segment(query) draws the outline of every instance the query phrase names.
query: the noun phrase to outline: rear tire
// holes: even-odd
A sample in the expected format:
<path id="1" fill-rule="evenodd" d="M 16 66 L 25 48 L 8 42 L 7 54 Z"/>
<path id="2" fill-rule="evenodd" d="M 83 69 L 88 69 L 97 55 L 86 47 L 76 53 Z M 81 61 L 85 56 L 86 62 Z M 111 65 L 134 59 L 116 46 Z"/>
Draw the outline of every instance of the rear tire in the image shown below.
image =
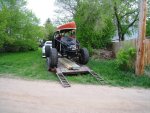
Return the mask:
<path id="1" fill-rule="evenodd" d="M 89 53 L 87 49 L 85 48 L 81 48 L 80 51 L 79 62 L 80 64 L 84 64 L 84 65 L 88 63 L 89 59 Z"/>
<path id="2" fill-rule="evenodd" d="M 49 68 L 52 68 L 57 67 L 58 61 L 58 53 L 56 49 L 57 48 L 52 48 L 51 47 L 50 52 L 49 56 L 50 54 L 49 59 Z"/>
<path id="3" fill-rule="evenodd" d="M 46 45 L 45 48 L 45 56 L 48 57 L 50 56 L 50 49 L 51 49 L 49 45 Z"/>

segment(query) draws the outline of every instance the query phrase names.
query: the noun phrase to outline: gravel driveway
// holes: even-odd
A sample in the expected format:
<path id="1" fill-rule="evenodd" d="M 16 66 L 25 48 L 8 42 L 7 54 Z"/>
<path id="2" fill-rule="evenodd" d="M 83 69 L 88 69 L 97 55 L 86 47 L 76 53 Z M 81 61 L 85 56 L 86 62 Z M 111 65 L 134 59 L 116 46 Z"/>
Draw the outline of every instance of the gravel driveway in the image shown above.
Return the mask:
<path id="1" fill-rule="evenodd" d="M 72 88 L 64 88 L 58 83 L 47 81 L 35 81 L 19 79 L 0 77 L 0 113 L 150 113 L 150 89 L 132 88 L 124 88 L 104 86 L 86 85 L 82 85 L 72 84 Z"/>

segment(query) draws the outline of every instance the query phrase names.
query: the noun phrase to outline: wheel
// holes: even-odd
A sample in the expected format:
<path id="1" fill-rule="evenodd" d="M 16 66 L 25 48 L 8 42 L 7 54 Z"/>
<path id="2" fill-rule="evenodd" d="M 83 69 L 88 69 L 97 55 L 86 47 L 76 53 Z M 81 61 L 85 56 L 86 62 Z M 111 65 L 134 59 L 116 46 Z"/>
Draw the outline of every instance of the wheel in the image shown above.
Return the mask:
<path id="1" fill-rule="evenodd" d="M 49 45 L 46 45 L 45 48 L 45 56 L 48 57 L 50 56 L 50 49 L 51 49 Z"/>
<path id="2" fill-rule="evenodd" d="M 89 60 L 89 53 L 87 49 L 85 48 L 81 48 L 80 50 L 79 63 L 82 64 L 87 64 Z"/>
<path id="3" fill-rule="evenodd" d="M 57 48 L 52 48 L 51 47 L 50 52 L 49 56 L 50 54 L 49 59 L 49 68 L 52 68 L 57 67 L 58 59 L 58 53 L 56 49 Z"/>
<path id="4" fill-rule="evenodd" d="M 52 48 L 56 48 L 55 47 L 56 40 L 54 38 L 52 41 Z"/>
<path id="5" fill-rule="evenodd" d="M 50 66 L 49 58 L 46 58 L 46 67 L 49 72 Z"/>

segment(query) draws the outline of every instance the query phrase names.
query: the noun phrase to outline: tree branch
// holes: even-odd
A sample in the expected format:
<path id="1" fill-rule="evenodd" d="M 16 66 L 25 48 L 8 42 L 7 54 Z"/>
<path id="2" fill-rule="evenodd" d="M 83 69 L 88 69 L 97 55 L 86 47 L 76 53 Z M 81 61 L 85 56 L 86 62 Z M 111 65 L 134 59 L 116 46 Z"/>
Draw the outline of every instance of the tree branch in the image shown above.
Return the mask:
<path id="1" fill-rule="evenodd" d="M 129 12 L 128 12 L 120 17 L 122 18 L 121 19 L 128 15 L 130 15 L 138 11 L 137 8 L 136 10 Z"/>
<path id="2" fill-rule="evenodd" d="M 119 17 L 117 8 L 116 3 L 115 1 L 114 6 L 114 13 L 116 18 L 118 31 L 119 40 L 121 40 L 122 28 Z"/>
<path id="3" fill-rule="evenodd" d="M 133 25 L 138 19 L 139 12 L 138 12 L 134 20 L 130 23 L 126 29 L 126 32 L 130 27 L 134 26 Z"/>

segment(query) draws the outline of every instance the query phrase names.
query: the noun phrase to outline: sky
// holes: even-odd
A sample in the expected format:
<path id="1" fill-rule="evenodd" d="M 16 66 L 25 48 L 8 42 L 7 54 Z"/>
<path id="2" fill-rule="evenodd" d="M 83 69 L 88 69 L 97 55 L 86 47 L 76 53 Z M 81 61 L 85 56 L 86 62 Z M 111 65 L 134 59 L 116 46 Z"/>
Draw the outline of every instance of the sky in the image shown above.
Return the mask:
<path id="1" fill-rule="evenodd" d="M 55 0 L 26 0 L 27 2 L 27 8 L 31 10 L 32 10 L 32 11 L 36 16 L 36 17 L 40 19 L 40 26 L 41 24 L 42 26 L 49 17 L 52 21 L 54 19 L 54 15 L 55 13 L 54 12 L 55 8 L 54 4 Z"/>

